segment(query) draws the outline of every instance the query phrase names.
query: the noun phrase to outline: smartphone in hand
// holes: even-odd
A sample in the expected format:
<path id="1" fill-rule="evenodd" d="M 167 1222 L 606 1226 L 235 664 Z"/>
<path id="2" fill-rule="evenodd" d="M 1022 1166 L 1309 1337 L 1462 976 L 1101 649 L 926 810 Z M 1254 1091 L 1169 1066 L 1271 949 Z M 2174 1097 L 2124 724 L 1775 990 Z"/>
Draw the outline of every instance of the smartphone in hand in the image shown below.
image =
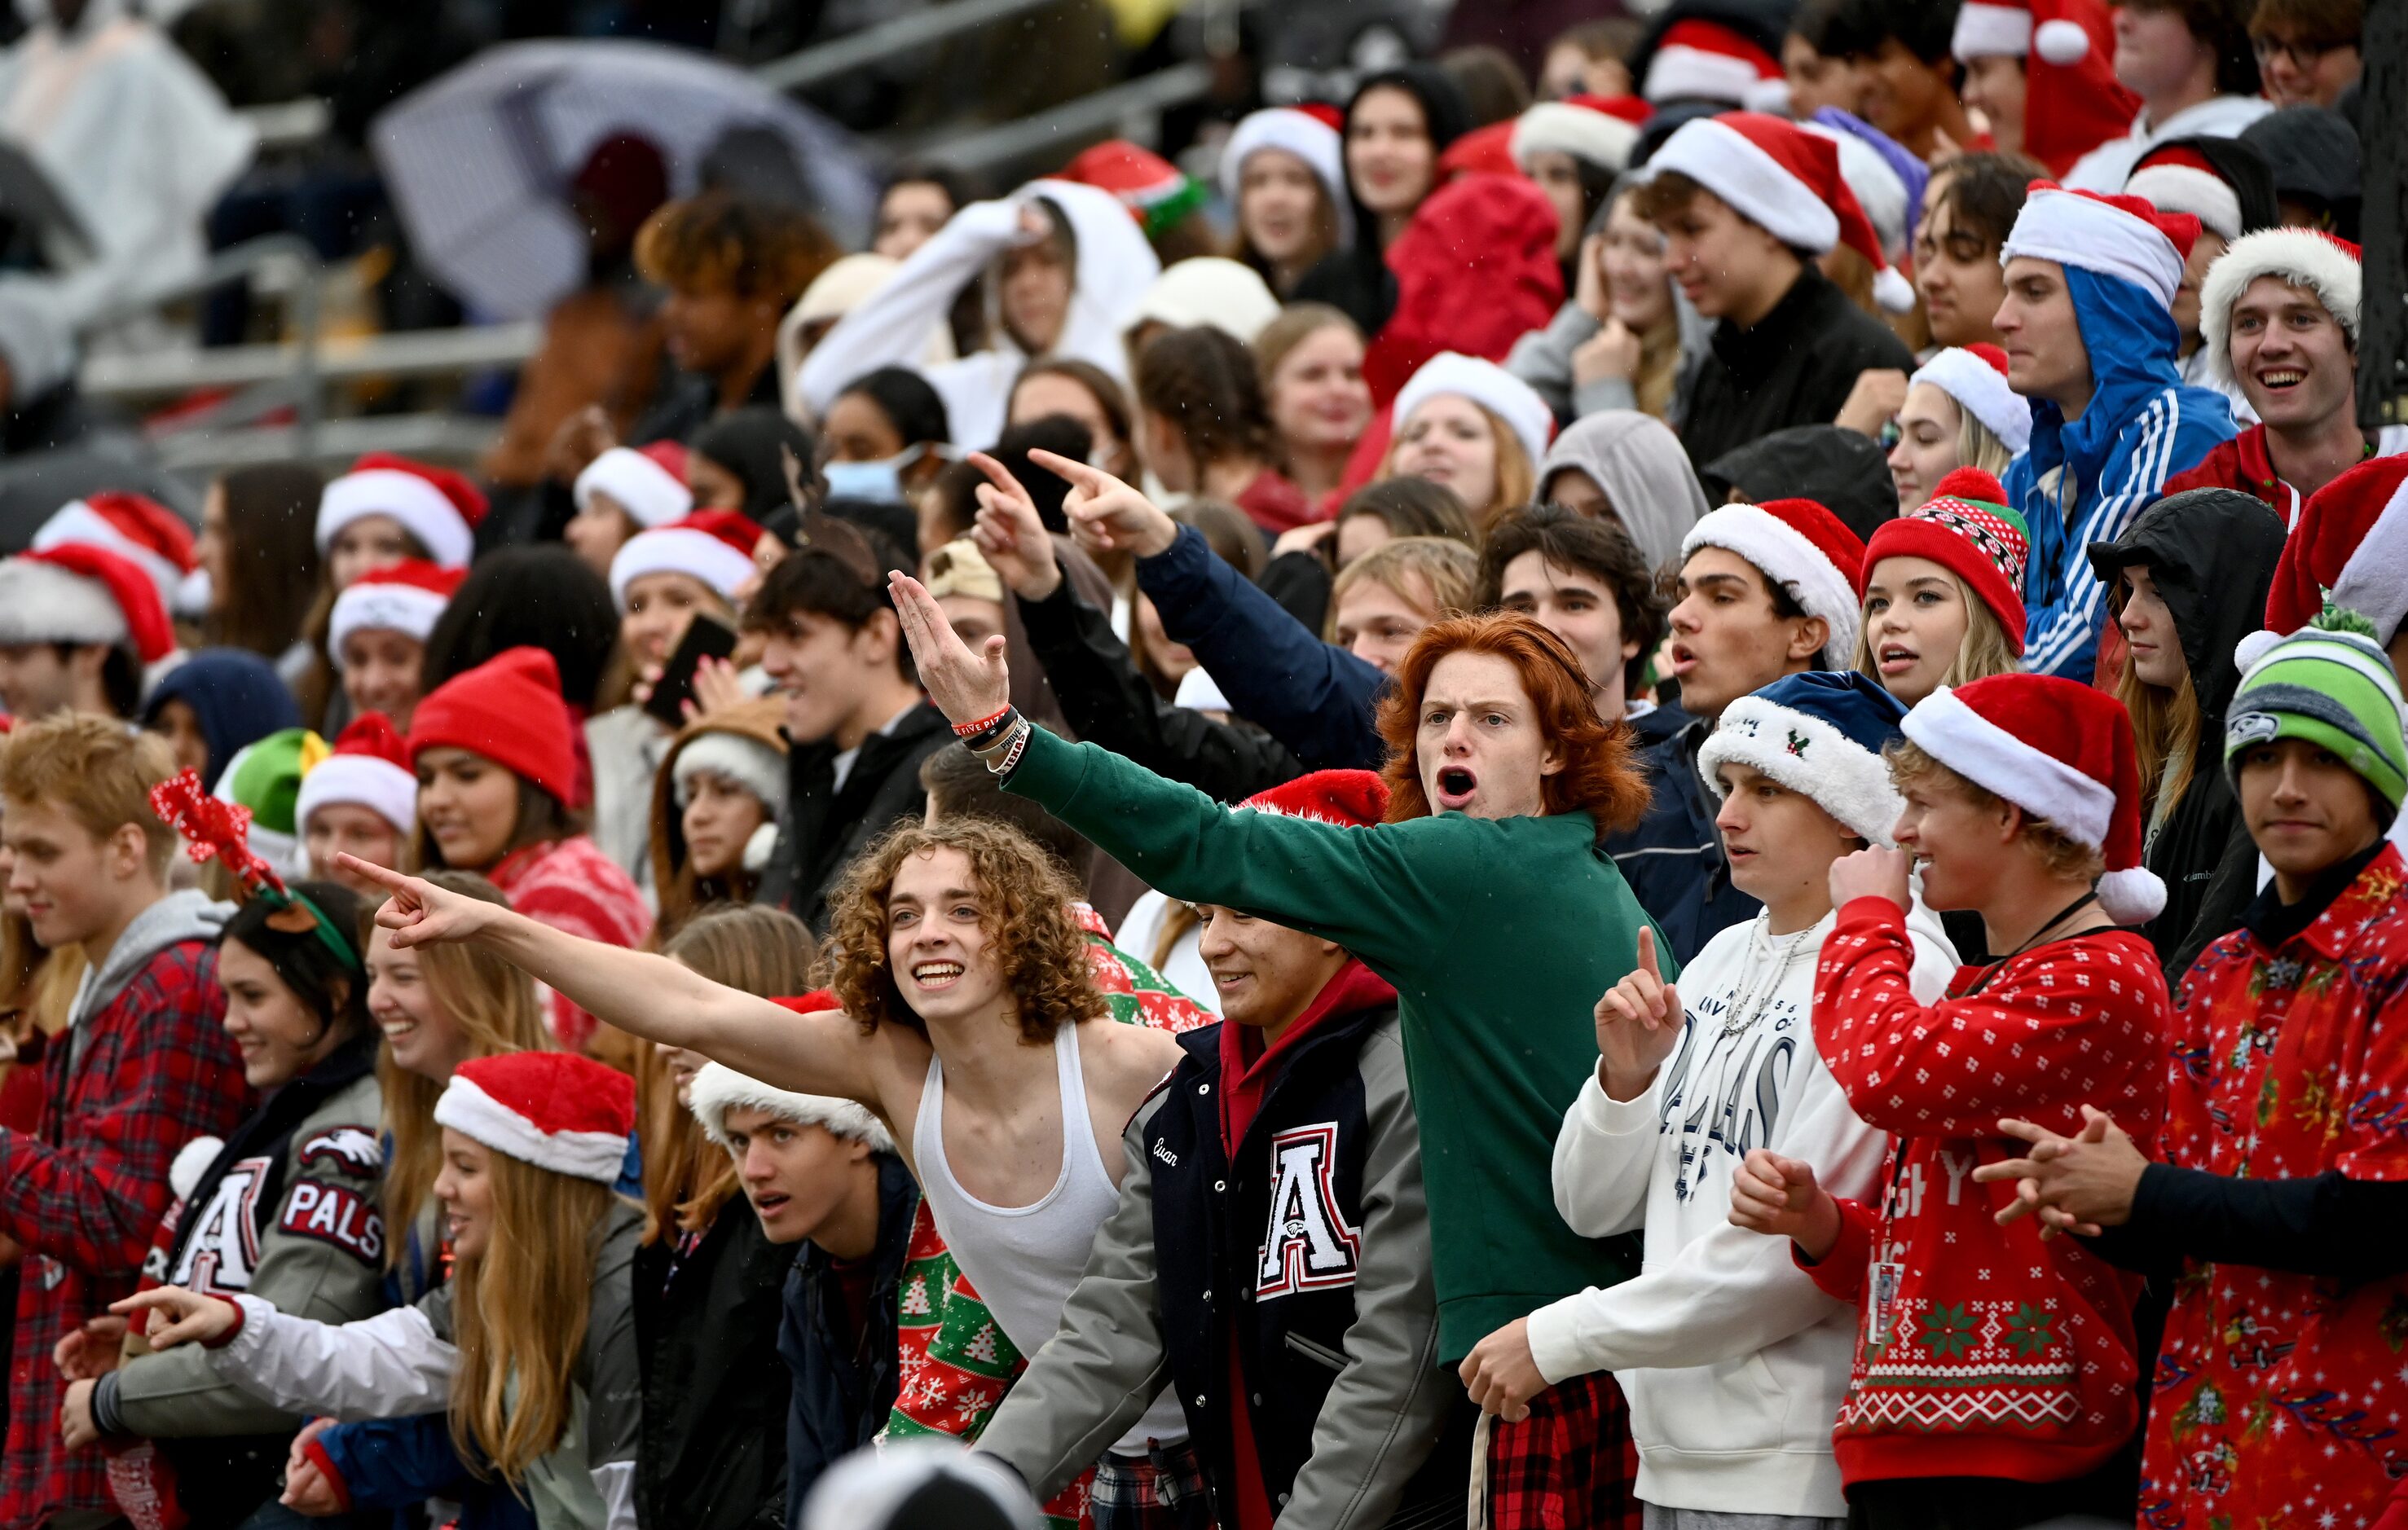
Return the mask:
<path id="1" fill-rule="evenodd" d="M 684 725 L 684 704 L 694 696 L 695 675 L 703 658 L 725 659 L 735 651 L 738 634 L 725 622 L 698 611 L 691 620 L 682 637 L 667 660 L 661 676 L 642 708 L 646 712 L 673 729 Z"/>

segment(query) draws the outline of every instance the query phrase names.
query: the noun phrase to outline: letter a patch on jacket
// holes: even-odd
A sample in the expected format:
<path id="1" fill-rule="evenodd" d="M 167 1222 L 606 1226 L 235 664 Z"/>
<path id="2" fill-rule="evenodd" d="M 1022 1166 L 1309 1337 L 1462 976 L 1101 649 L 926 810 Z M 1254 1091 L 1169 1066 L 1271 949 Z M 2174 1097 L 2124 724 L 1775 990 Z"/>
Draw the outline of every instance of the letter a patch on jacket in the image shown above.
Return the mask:
<path id="1" fill-rule="evenodd" d="M 1274 1134 L 1269 1143 L 1274 1172 L 1267 1228 L 1259 1251 L 1257 1296 L 1263 1298 L 1351 1284 L 1354 1280 L 1359 1260 L 1359 1230 L 1347 1223 L 1337 1204 L 1330 1179 L 1338 1129 L 1333 1122 Z"/>

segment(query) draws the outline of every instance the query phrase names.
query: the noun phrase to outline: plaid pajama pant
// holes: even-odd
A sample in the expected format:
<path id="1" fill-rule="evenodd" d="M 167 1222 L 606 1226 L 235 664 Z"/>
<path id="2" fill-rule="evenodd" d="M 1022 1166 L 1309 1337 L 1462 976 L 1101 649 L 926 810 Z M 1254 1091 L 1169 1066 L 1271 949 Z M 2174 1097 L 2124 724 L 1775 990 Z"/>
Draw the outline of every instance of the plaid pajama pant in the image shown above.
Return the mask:
<path id="1" fill-rule="evenodd" d="M 1192 1445 L 1184 1442 L 1169 1446 L 1153 1445 L 1142 1458 L 1108 1452 L 1096 1466 L 1088 1505 L 1094 1530 L 1212 1530 L 1213 1520 L 1199 1461 Z"/>
<path id="2" fill-rule="evenodd" d="M 1641 1530 L 1642 1509 L 1633 1489 L 1639 1462 L 1626 1402 L 1610 1373 L 1599 1372 L 1567 1380 L 1532 1398 L 1529 1417 L 1518 1423 L 1487 1420 L 1483 1505 L 1485 1530 Z"/>

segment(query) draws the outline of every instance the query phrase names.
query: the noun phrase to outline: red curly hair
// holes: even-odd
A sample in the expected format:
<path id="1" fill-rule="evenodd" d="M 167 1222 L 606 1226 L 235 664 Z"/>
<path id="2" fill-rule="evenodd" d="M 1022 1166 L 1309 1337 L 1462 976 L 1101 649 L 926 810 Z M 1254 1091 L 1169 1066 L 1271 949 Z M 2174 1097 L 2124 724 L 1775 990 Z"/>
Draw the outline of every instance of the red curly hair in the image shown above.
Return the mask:
<path id="1" fill-rule="evenodd" d="M 831 929 L 822 955 L 824 976 L 845 1010 L 867 1035 L 888 1023 L 925 1034 L 925 1026 L 903 997 L 888 961 L 888 899 L 897 871 L 906 859 L 950 848 L 967 857 L 980 895 L 982 929 L 997 949 L 1002 978 L 1012 994 L 1022 1040 L 1028 1045 L 1051 1044 L 1058 1025 L 1107 1016 L 1109 1010 L 1093 979 L 1087 937 L 1071 911 L 1079 893 L 1056 861 L 1014 827 L 990 820 L 963 819 L 930 827 L 908 820 L 864 850 L 849 866 L 831 900 Z"/>
<path id="2" fill-rule="evenodd" d="M 1541 735 L 1562 753 L 1563 768 L 1541 780 L 1541 800 L 1547 816 L 1584 810 L 1593 815 L 1598 837 L 1635 824 L 1649 802 L 1650 791 L 1635 758 L 1627 722 L 1607 722 L 1597 712 L 1583 665 L 1564 641 L 1528 616 L 1512 611 L 1445 618 L 1425 628 L 1406 654 L 1380 708 L 1377 725 L 1390 753 L 1383 773 L 1391 792 L 1386 821 L 1400 822 L 1432 814 L 1417 766 L 1417 729 L 1421 701 L 1438 662 L 1457 651 L 1491 654 L 1512 664 L 1531 702 Z"/>

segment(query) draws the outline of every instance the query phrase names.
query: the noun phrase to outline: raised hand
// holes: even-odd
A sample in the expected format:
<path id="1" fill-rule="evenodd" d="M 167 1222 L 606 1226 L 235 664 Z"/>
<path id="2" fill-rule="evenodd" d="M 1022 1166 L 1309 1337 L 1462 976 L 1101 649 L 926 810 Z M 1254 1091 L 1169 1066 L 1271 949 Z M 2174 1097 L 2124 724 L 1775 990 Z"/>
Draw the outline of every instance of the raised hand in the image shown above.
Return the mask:
<path id="1" fill-rule="evenodd" d="M 974 652 L 955 635 L 941 608 L 919 580 L 898 571 L 890 572 L 890 593 L 923 685 L 932 701 L 954 724 L 976 722 L 996 714 L 1010 704 L 1010 680 L 1005 654 L 1007 639 L 999 634 L 987 638 L 982 652 Z"/>
<path id="2" fill-rule="evenodd" d="M 139 1292 L 110 1305 L 109 1311 L 131 1318 L 135 1313 L 148 1313 L 145 1337 L 153 1350 L 166 1350 L 187 1342 L 208 1343 L 232 1332 L 239 1317 L 239 1309 L 233 1302 L 177 1286 L 161 1286 Z"/>
<path id="3" fill-rule="evenodd" d="M 1887 897 L 1903 910 L 1911 908 L 1910 873 L 1914 858 L 1904 851 L 1872 846 L 1835 859 L 1828 871 L 1828 886 L 1834 909 L 1862 896 Z"/>
<path id="4" fill-rule="evenodd" d="M 1166 551 L 1176 539 L 1179 524 L 1135 488 L 1083 462 L 1039 449 L 1030 450 L 1030 461 L 1060 475 L 1073 486 L 1064 504 L 1065 514 L 1082 535 L 1105 549 L 1129 551 L 1141 559 Z"/>
<path id="5" fill-rule="evenodd" d="M 2010 1118 L 2000 1121 L 2000 1134 L 2030 1144 L 2025 1156 L 1977 1166 L 1972 1177 L 1980 1183 L 2014 1181 L 2017 1197 L 1994 1216 L 2002 1226 L 2032 1214 L 2040 1219 L 2043 1240 L 2068 1231 L 2090 1237 L 2128 1220 L 2137 1185 L 2149 1161 L 2107 1113 L 2084 1105 L 2085 1126 L 2070 1138 L 2029 1122 Z"/>
<path id="6" fill-rule="evenodd" d="M 1760 1149 L 1750 1149 L 1734 1176 L 1729 1220 L 1737 1226 L 1770 1236 L 1789 1237 L 1812 1261 L 1825 1257 L 1838 1239 L 1842 1221 L 1836 1200 L 1818 1185 L 1812 1164 Z"/>
<path id="7" fill-rule="evenodd" d="M 1638 966 L 1600 998 L 1593 1012 L 1600 1055 L 1600 1082 L 1612 1098 L 1627 1101 L 1644 1093 L 1658 1068 L 1677 1045 L 1685 1015 L 1674 984 L 1662 980 L 1652 927 L 1642 924 L 1638 934 Z"/>
<path id="8" fill-rule="evenodd" d="M 337 864 L 386 890 L 390 897 L 376 912 L 377 924 L 390 933 L 391 945 L 401 949 L 470 940 L 493 927 L 509 912 L 503 907 L 437 887 L 430 882 L 341 853 Z"/>
<path id="9" fill-rule="evenodd" d="M 1054 544 L 1026 490 L 997 460 L 983 452 L 971 452 L 967 459 L 989 479 L 974 489 L 980 507 L 971 535 L 984 556 L 1014 594 L 1025 600 L 1042 601 L 1054 593 L 1063 579 Z"/>

